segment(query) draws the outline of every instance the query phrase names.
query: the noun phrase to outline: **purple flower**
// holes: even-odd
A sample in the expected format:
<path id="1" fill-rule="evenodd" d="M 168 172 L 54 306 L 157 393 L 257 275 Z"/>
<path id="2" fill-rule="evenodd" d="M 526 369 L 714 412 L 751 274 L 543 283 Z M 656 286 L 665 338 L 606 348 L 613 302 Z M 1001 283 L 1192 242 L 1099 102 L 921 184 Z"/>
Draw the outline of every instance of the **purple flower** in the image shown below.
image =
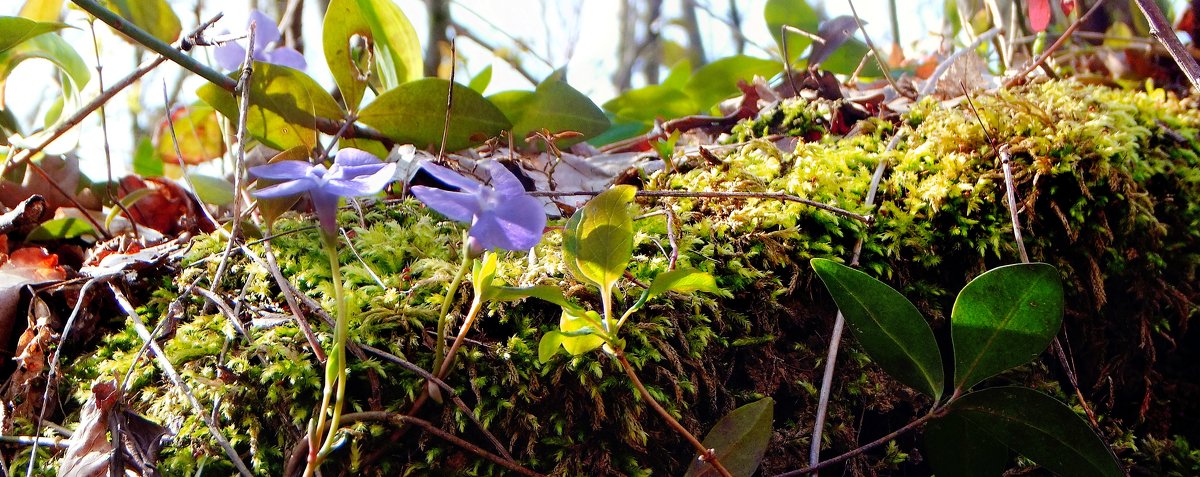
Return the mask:
<path id="1" fill-rule="evenodd" d="M 274 21 L 260 11 L 253 10 L 246 25 L 252 23 L 256 24 L 253 59 L 257 61 L 275 64 L 301 70 L 306 69 L 306 62 L 302 54 L 293 48 L 283 47 L 276 44 L 280 39 L 281 35 Z M 246 52 L 245 48 L 236 42 L 230 41 L 217 47 L 213 54 L 218 65 L 228 70 L 237 70 L 245 59 Z"/>
<path id="2" fill-rule="evenodd" d="M 485 186 L 443 167 L 424 160 L 422 167 L 435 178 L 449 185 L 459 188 L 457 192 L 422 186 L 412 186 L 412 193 L 426 205 L 453 220 L 471 224 L 469 235 L 486 250 L 497 248 L 515 251 L 528 250 L 541 240 L 546 222 L 546 217 L 541 201 L 527 194 L 517 177 L 501 164 L 495 161 L 486 161 L 483 166 L 491 176 L 491 186 Z"/>
<path id="3" fill-rule="evenodd" d="M 256 191 L 255 196 L 263 198 L 275 198 L 309 192 L 322 229 L 329 234 L 337 234 L 336 213 L 339 197 L 356 197 L 376 194 L 391 182 L 395 173 L 396 163 L 384 163 L 372 154 L 356 149 L 349 148 L 338 151 L 333 164 L 328 170 L 323 164 L 313 165 L 305 161 L 287 160 L 250 168 L 249 172 L 258 178 L 286 181 Z"/>

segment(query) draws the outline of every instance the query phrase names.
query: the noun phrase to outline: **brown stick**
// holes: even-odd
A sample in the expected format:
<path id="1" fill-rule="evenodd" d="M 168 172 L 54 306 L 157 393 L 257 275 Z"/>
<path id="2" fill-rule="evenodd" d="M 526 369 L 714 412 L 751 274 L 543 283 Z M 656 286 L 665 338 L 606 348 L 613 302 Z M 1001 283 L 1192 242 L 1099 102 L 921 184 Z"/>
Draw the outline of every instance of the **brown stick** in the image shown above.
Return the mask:
<path id="1" fill-rule="evenodd" d="M 1134 0 L 1137 5 L 1147 19 L 1150 27 L 1150 32 L 1167 50 L 1193 85 L 1193 92 L 1200 92 L 1200 65 L 1196 60 L 1182 44 L 1174 33 L 1173 29 L 1157 5 L 1151 0 Z"/>
<path id="2" fill-rule="evenodd" d="M 1082 24 L 1091 15 L 1104 3 L 1104 0 L 1098 0 L 1086 13 L 1082 15 L 1065 30 L 1063 34 L 1032 63 L 1018 74 L 1014 76 L 1004 83 L 1004 88 L 1010 88 L 1023 79 L 1031 72 L 1042 64 L 1058 49 L 1063 45 Z"/>

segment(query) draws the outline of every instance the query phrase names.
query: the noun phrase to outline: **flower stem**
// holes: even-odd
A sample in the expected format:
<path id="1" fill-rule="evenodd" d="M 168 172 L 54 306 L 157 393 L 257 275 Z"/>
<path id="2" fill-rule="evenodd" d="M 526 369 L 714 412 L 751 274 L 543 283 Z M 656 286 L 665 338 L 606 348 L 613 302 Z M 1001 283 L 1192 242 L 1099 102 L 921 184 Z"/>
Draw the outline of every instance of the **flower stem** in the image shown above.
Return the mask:
<path id="1" fill-rule="evenodd" d="M 348 334 L 348 316 L 346 299 L 343 285 L 337 246 L 338 236 L 322 232 L 326 252 L 330 258 L 331 272 L 337 311 L 333 346 L 326 364 L 325 379 L 321 405 L 318 410 L 317 425 L 310 429 L 309 442 L 309 457 L 304 476 L 311 476 L 320 465 L 330 450 L 338 431 L 344 402 L 347 375 L 345 355 L 345 346 Z M 328 433 L 320 446 L 315 445 L 319 435 L 324 432 Z M 330 408 L 333 415 L 327 417 Z"/>
<path id="2" fill-rule="evenodd" d="M 441 369 L 445 356 L 446 327 L 448 322 L 450 309 L 463 279 L 471 267 L 472 259 L 469 252 L 467 236 L 465 231 L 463 236 L 462 260 L 460 266 L 448 287 L 442 305 L 438 323 L 434 359 L 433 371 L 437 372 Z"/>
<path id="3" fill-rule="evenodd" d="M 643 398 L 673 429 L 687 440 L 696 450 L 700 456 L 700 459 L 707 463 L 723 477 L 732 477 L 731 473 L 721 464 L 714 449 L 708 449 L 689 431 L 685 428 L 651 396 L 635 373 L 632 366 L 621 349 L 614 347 L 614 354 L 620 363 L 623 369 Z"/>
<path id="4" fill-rule="evenodd" d="M 469 311 L 455 339 L 446 355 L 444 360 L 437 369 L 436 377 L 443 378 L 448 374 L 453 363 L 457 352 L 465 340 L 466 335 L 481 310 L 483 303 L 480 296 L 475 296 Z"/>

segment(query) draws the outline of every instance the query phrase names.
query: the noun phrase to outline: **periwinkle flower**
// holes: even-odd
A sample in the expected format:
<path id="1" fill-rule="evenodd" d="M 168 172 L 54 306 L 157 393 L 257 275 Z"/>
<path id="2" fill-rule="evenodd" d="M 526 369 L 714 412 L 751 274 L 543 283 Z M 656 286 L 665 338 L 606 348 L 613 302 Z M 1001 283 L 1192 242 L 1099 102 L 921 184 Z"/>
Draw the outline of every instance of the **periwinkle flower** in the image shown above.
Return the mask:
<path id="1" fill-rule="evenodd" d="M 376 194 L 393 180 L 396 164 L 384 162 L 368 152 L 347 147 L 337 152 L 333 165 L 327 169 L 323 164 L 314 165 L 304 161 L 288 160 L 250 168 L 249 172 L 260 179 L 285 180 L 280 183 L 256 191 L 255 196 L 263 198 L 276 198 L 309 192 L 322 229 L 326 233 L 332 235 L 337 233 L 336 212 L 339 198 L 364 196 Z"/>
<path id="2" fill-rule="evenodd" d="M 470 224 L 469 237 L 477 242 L 485 251 L 497 248 L 515 251 L 529 250 L 541 240 L 546 222 L 546 216 L 541 202 L 527 193 L 518 178 L 498 161 L 488 161 L 482 164 L 491 176 L 491 186 L 486 186 L 465 177 L 447 168 L 425 161 L 422 165 L 423 169 L 439 180 L 461 190 L 450 191 L 424 186 L 412 186 L 412 194 L 429 207 L 453 220 Z"/>
<path id="3" fill-rule="evenodd" d="M 255 9 L 250 15 L 247 26 L 251 23 L 256 24 L 254 43 L 253 60 L 285 66 L 303 71 L 306 67 L 306 61 L 303 55 L 295 49 L 278 45 L 281 35 L 273 19 Z M 230 70 L 237 70 L 245 59 L 246 49 L 235 41 L 229 41 L 217 47 L 213 53 L 216 62 L 223 68 Z"/>

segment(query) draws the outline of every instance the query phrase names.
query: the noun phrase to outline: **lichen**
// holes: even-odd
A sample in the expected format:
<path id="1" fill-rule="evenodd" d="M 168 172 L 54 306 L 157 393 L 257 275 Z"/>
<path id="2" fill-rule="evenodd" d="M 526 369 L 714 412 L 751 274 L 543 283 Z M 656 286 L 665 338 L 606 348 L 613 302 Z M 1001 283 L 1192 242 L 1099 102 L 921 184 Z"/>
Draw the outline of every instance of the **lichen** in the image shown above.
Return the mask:
<path id="1" fill-rule="evenodd" d="M 872 226 L 798 203 L 763 199 L 664 199 L 640 203 L 646 211 L 671 208 L 678 218 L 678 263 L 709 271 L 735 298 L 675 297 L 651 302 L 625 330 L 629 356 L 654 394 L 689 428 L 701 435 L 726 412 L 762 395 L 776 398 L 775 435 L 763 469 L 768 473 L 802 467 L 834 308 L 806 266 L 813 256 L 849 260 L 856 241 L 863 240 L 862 268 L 903 290 L 932 319 L 939 334 L 953 295 L 969 278 L 990 267 L 1017 261 L 996 146 L 1010 145 L 1027 246 L 1032 258 L 1057 265 L 1069 287 L 1068 331 L 1085 391 L 1106 418 L 1108 433 L 1143 432 L 1162 450 L 1173 426 L 1195 426 L 1197 418 L 1167 409 L 1164 428 L 1137 425 L 1141 395 L 1171 400 L 1170 380 L 1196 382 L 1195 368 L 1167 369 L 1155 365 L 1153 350 L 1166 344 L 1196 311 L 1195 269 L 1200 259 L 1200 144 L 1200 116 L 1193 103 L 1164 93 L 1124 91 L 1065 81 L 1040 83 L 972 98 L 980 117 L 964 104 L 919 103 L 897 126 L 878 122 L 852 138 L 823 137 L 783 152 L 766 140 L 752 139 L 715 166 L 694 165 L 649 176 L 648 187 L 680 190 L 781 191 L 876 217 Z M 539 363 L 536 343 L 559 322 L 556 309 L 540 301 L 490 305 L 448 381 L 523 466 L 560 475 L 672 475 L 687 465 L 692 450 L 641 403 L 618 367 L 600 352 Z M 225 314 L 190 296 L 162 345 L 188 385 L 259 475 L 278 475 L 317 403 L 321 372 L 304 338 L 291 323 L 265 328 L 248 322 L 264 313 L 291 314 L 260 261 L 230 256 L 231 274 L 216 288 L 237 301 L 248 336 L 237 333 Z M 351 310 L 351 340 L 382 349 L 428 369 L 433 361 L 430 333 L 459 253 L 460 229 L 412 201 L 377 203 L 340 214 L 361 260 L 346 246 L 340 254 Z M 142 344 L 130 327 L 104 336 L 97 350 L 65 373 L 76 402 L 83 402 L 91 379 L 125 375 L 132 365 L 130 407 L 178 432 L 164 452 L 164 475 L 192 475 L 200 464 L 219 475 L 233 470 L 181 393 L 147 360 L 133 361 Z M 851 345 L 839 361 L 826 448 L 844 451 L 922 410 L 929 402 L 885 376 Z M 390 426 L 359 424 L 332 463 L 379 473 L 499 475 L 505 471 L 435 437 L 413 432 L 395 437 Z M 333 309 L 328 260 L 308 217 L 288 216 L 277 224 L 272 246 L 284 275 L 325 309 Z M 421 378 L 389 362 L 351 359 L 350 408 L 403 412 L 426 385 Z M 558 233 L 551 232 L 530 256 L 509 254 L 498 274 L 509 283 L 560 285 L 572 299 L 596 306 L 597 296 L 572 280 L 560 261 Z M 197 239 L 181 273 L 142 307 L 143 318 L 160 323 L 176 295 L 198 277 L 213 275 L 224 243 L 216 236 Z M 666 269 L 671 248 L 664 215 L 639 220 L 633 273 L 641 282 Z M 850 463 L 855 469 L 920 466 L 912 439 Z M 429 408 L 422 416 L 486 448 L 478 429 L 460 410 L 447 406 Z M 816 123 L 811 104 L 792 101 L 778 107 L 788 129 Z M 1036 366 L 994 378 L 996 382 L 1050 383 L 1046 369 Z M 889 165 L 873 209 L 864 202 L 878 162 Z M 1169 467 L 1195 469 L 1195 451 L 1150 451 L 1189 461 Z M 319 339 L 328 345 L 332 332 L 308 309 Z M 619 293 L 626 306 L 637 297 L 636 284 L 621 283 Z M 906 136 L 894 151 L 886 151 L 886 141 L 899 128 Z M 1125 447 L 1120 455 L 1140 462 L 1150 458 Z M 1109 379 L 1122 400 L 1105 400 Z M 470 296 L 457 295 L 456 310 L 464 310 Z M 745 123 L 746 139 L 761 127 Z"/>

